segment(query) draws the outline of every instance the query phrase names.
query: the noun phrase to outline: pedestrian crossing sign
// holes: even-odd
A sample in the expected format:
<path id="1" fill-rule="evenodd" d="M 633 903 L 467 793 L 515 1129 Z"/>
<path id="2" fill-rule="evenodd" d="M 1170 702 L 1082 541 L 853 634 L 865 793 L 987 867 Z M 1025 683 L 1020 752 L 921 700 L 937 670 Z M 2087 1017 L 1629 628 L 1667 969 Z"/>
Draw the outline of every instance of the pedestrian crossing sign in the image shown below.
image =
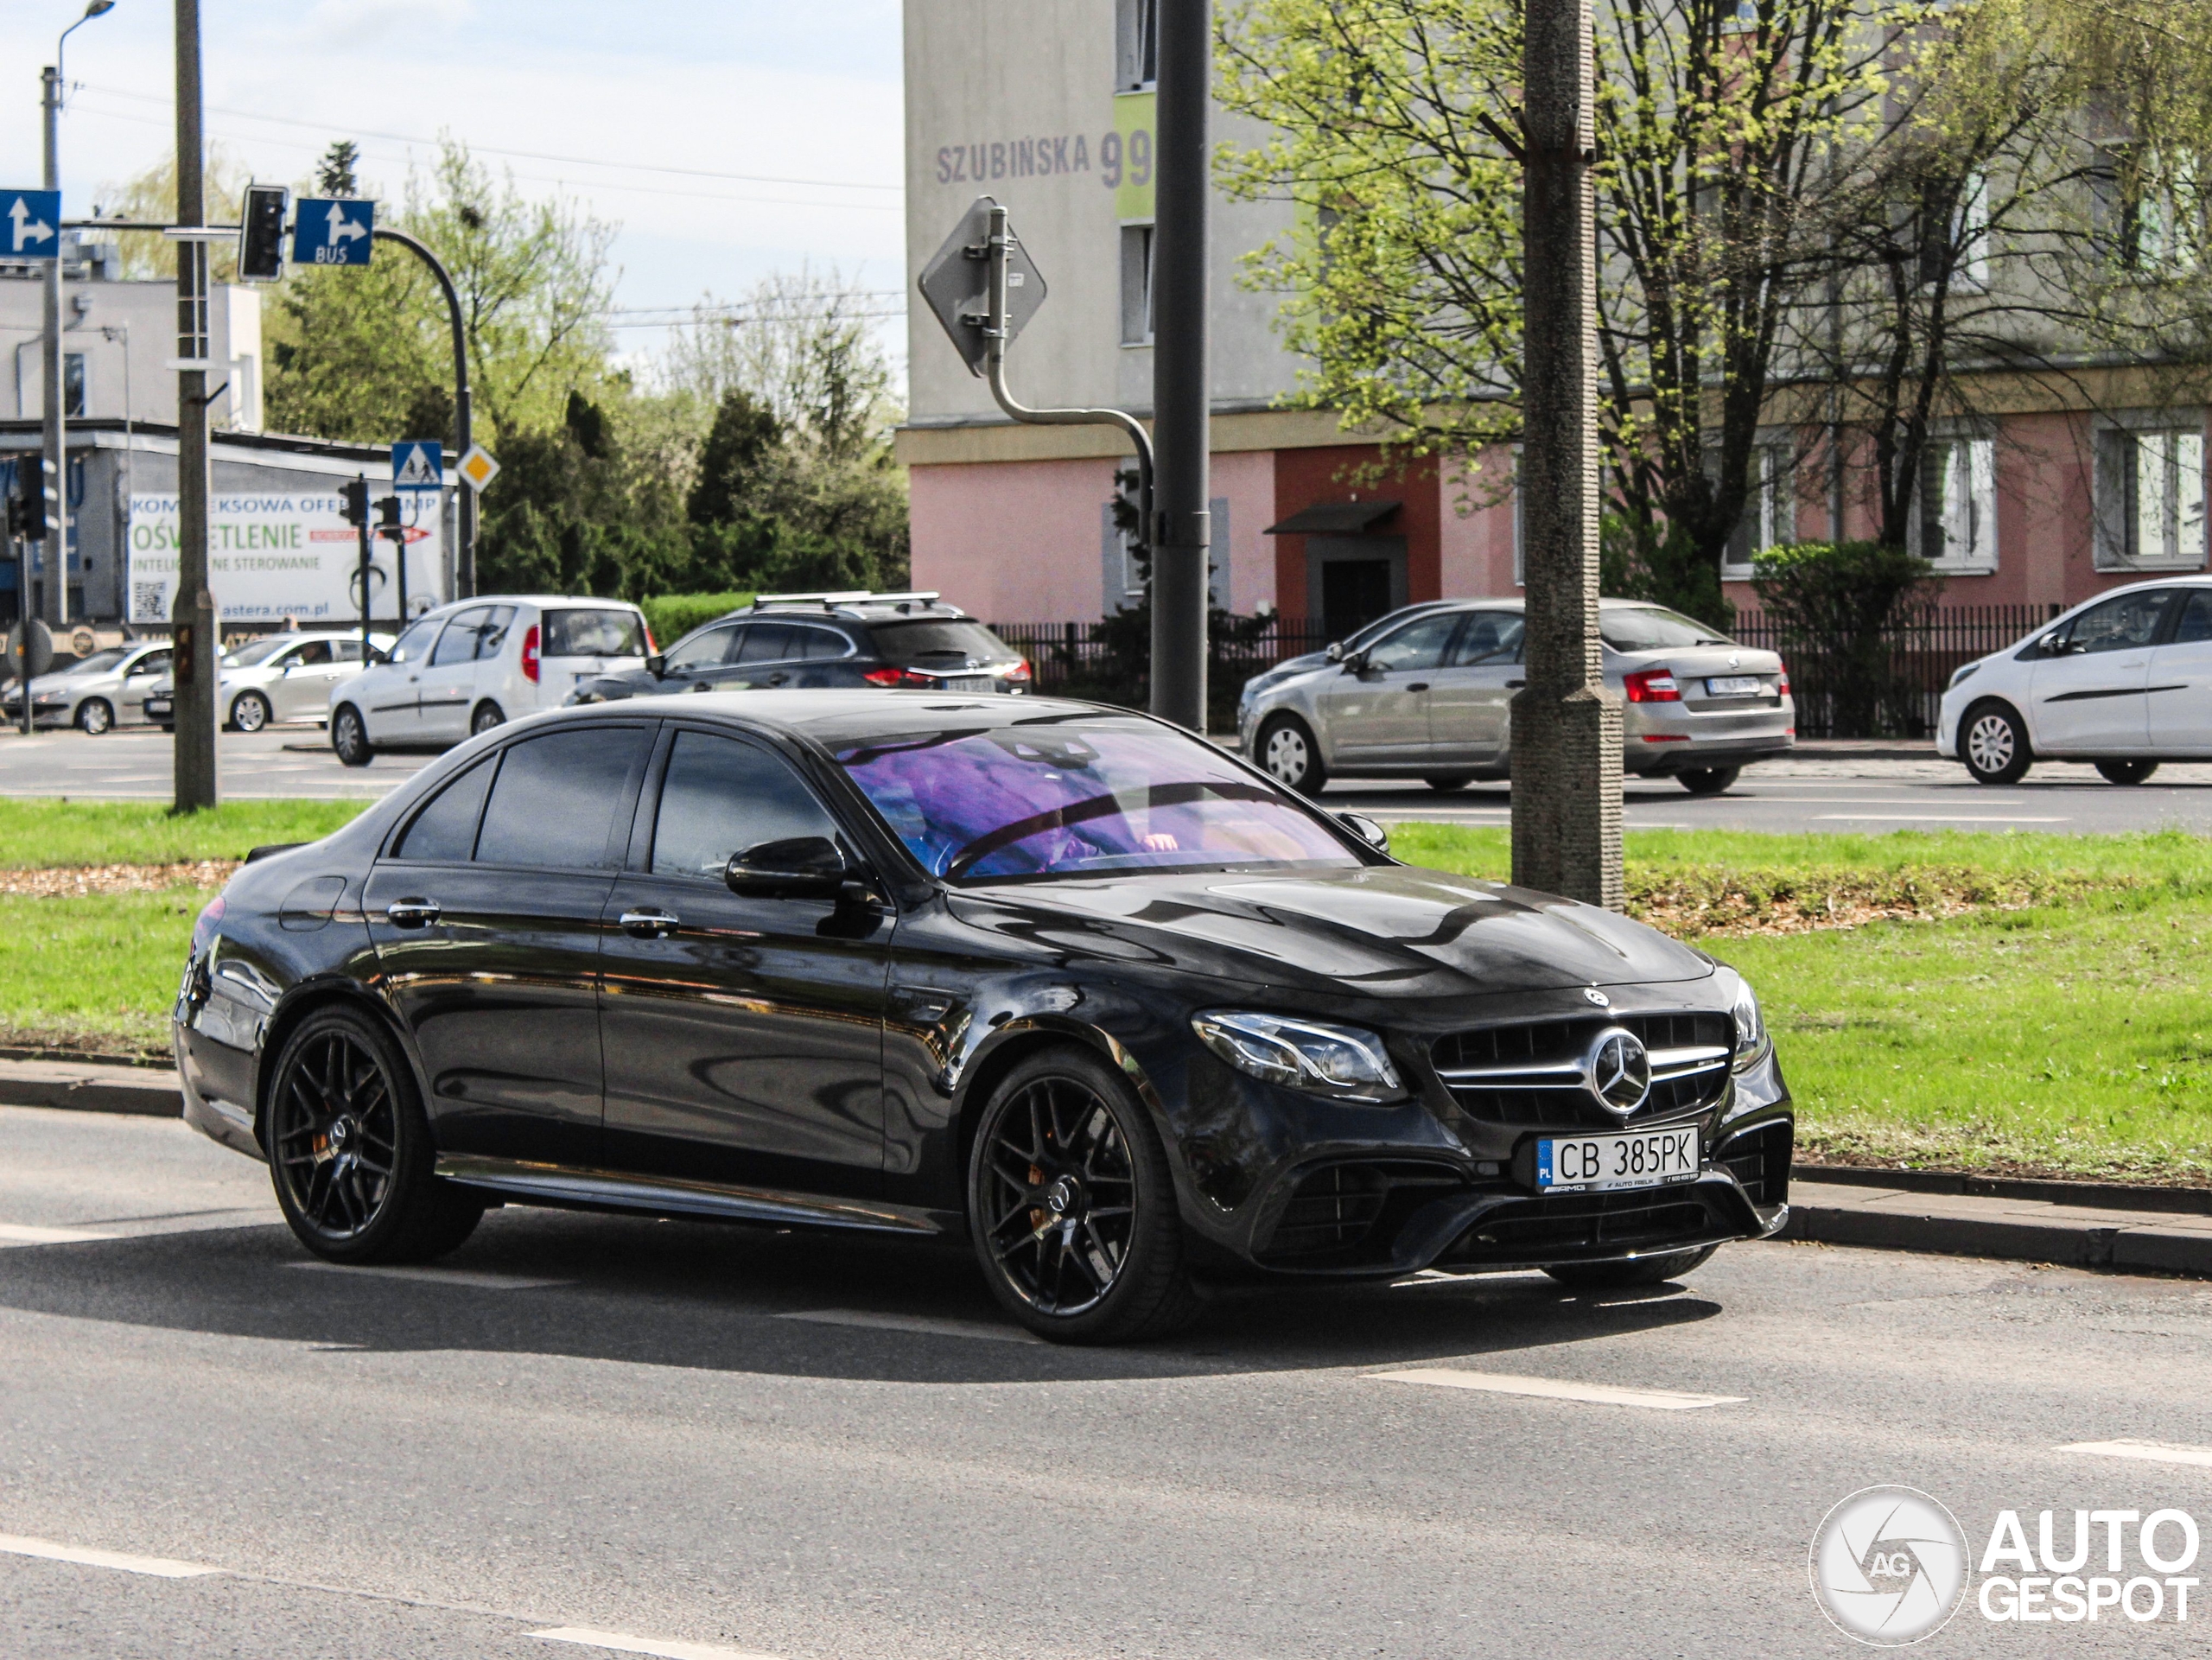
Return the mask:
<path id="1" fill-rule="evenodd" d="M 442 443 L 430 441 L 409 441 L 393 444 L 391 453 L 392 481 L 396 490 L 426 492 L 442 488 Z"/>

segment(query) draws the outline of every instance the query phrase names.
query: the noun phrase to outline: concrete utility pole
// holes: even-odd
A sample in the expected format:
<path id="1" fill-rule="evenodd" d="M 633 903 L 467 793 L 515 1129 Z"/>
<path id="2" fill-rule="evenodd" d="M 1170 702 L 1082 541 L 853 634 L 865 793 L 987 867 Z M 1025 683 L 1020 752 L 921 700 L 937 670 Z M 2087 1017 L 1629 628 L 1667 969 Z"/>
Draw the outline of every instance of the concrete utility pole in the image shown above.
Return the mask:
<path id="1" fill-rule="evenodd" d="M 1157 163 L 1153 289 L 1156 321 L 1154 370 L 1157 521 L 1147 537 L 1153 548 L 1151 712 L 1203 735 L 1206 726 L 1210 540 L 1210 379 L 1207 358 L 1211 0 L 1158 0 Z"/>
<path id="2" fill-rule="evenodd" d="M 1527 685 L 1512 700 L 1512 871 L 1516 883 L 1618 910 L 1622 906 L 1622 713 L 1618 698 L 1603 686 L 1598 615 L 1600 493 L 1596 429 L 1598 378 L 1595 311 L 1593 52 L 1590 0 L 1526 0 L 1523 80 L 1525 90 L 1523 447 L 1521 466 L 1527 614 Z"/>
<path id="3" fill-rule="evenodd" d="M 175 810 L 182 812 L 218 805 L 219 796 L 217 750 L 216 690 L 219 652 L 218 620 L 208 576 L 209 463 L 207 427 L 207 366 L 210 351 L 207 245 L 191 232 L 205 225 L 199 0 L 175 0 L 177 221 L 186 234 L 178 239 L 178 409 L 179 580 L 171 615 L 175 630 Z"/>
<path id="4" fill-rule="evenodd" d="M 43 288 L 43 429 L 48 526 L 42 550 L 44 576 L 41 615 L 56 629 L 67 620 L 67 557 L 68 512 L 66 436 L 66 395 L 63 344 L 63 263 L 60 231 L 56 230 L 55 257 L 47 266 Z M 59 190 L 58 120 L 61 94 L 59 65 L 44 68 L 41 74 L 44 143 L 43 185 L 48 190 Z M 21 614 L 27 619 L 31 614 L 28 594 L 22 595 Z"/>

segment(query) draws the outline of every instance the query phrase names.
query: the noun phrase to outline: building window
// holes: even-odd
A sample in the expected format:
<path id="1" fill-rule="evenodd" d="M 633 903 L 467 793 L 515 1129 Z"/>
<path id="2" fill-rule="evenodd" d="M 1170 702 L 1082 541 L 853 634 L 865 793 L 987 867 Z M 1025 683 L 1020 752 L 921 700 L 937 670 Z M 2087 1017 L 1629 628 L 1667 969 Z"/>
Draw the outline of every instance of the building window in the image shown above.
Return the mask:
<path id="1" fill-rule="evenodd" d="M 64 404 L 66 416 L 80 418 L 86 414 L 86 358 L 82 353 L 66 353 L 63 359 Z"/>
<path id="2" fill-rule="evenodd" d="M 2205 202 L 2194 158 L 2184 156 L 2167 161 L 2124 146 L 2101 148 L 2096 152 L 2090 175 L 2094 226 L 2107 258 L 2122 269 L 2152 274 L 2178 275 L 2195 270 L 2206 232 Z"/>
<path id="3" fill-rule="evenodd" d="M 1795 451 L 1791 444 L 1759 443 L 1751 451 L 1747 495 L 1745 508 L 1725 552 L 1722 572 L 1723 580 L 1751 581 L 1753 561 L 1757 554 L 1796 539 Z"/>
<path id="4" fill-rule="evenodd" d="M 1151 224 L 1124 225 L 1121 230 L 1121 340 L 1125 346 L 1150 345 L 1154 339 L 1153 287 L 1154 228 Z"/>
<path id="5" fill-rule="evenodd" d="M 1974 170 L 1963 177 L 1931 183 L 1923 195 L 1921 216 L 1920 277 L 1923 286 L 1944 285 L 1954 289 L 1978 289 L 1987 286 L 1989 258 L 1988 182 L 1986 175 Z"/>
<path id="6" fill-rule="evenodd" d="M 1156 84 L 1157 73 L 1159 0 L 1117 0 L 1117 92 L 1149 90 Z"/>
<path id="7" fill-rule="evenodd" d="M 2182 428 L 2107 429 L 2098 434 L 2096 479 L 2097 510 L 2096 563 L 2100 569 L 2202 569 L 2206 562 L 2205 485 L 2205 440 L 2202 425 Z"/>
<path id="8" fill-rule="evenodd" d="M 1996 570 L 1998 561 L 1993 439 L 1961 436 L 1930 439 L 1923 455 L 1915 515 L 1911 520 L 1915 551 L 1947 574 L 1986 574 Z"/>

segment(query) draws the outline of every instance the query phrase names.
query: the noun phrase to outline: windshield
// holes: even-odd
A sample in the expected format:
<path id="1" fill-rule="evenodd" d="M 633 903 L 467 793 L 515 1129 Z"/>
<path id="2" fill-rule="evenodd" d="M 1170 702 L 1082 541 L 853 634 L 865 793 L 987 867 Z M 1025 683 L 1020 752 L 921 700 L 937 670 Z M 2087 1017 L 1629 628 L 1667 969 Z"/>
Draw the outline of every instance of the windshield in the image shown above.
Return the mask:
<path id="1" fill-rule="evenodd" d="M 1617 652 L 1631 652 L 1702 646 L 1729 646 L 1736 643 L 1714 629 L 1669 609 L 1654 606 L 1603 609 L 1599 615 L 1599 633 L 1604 642 Z"/>
<path id="2" fill-rule="evenodd" d="M 871 630 L 880 655 L 885 662 L 896 665 L 933 663 L 946 666 L 981 665 L 1013 661 L 1020 655 L 981 623 L 967 620 L 922 620 L 874 624 Z"/>
<path id="3" fill-rule="evenodd" d="M 112 669 L 121 663 L 130 648 L 119 646 L 95 652 L 67 667 L 67 672 L 86 674 L 103 672 Z"/>
<path id="4" fill-rule="evenodd" d="M 432 641 L 444 624 L 446 616 L 437 615 L 419 620 L 403 633 L 388 654 L 388 662 L 397 665 L 419 661 L 429 651 Z"/>
<path id="5" fill-rule="evenodd" d="M 645 651 L 641 615 L 632 610 L 610 609 L 549 610 L 543 614 L 542 658 L 563 658 L 575 656 L 642 656 Z"/>
<path id="6" fill-rule="evenodd" d="M 1080 876 L 1131 870 L 1356 867 L 1362 863 L 1306 807 L 1236 767 L 1209 745 L 1149 726 L 1090 719 L 1073 722 L 1057 720 L 842 745 L 836 756 L 895 833 L 931 874 L 956 881 Z"/>
<path id="7" fill-rule="evenodd" d="M 228 659 L 232 666 L 252 666 L 264 662 L 283 650 L 297 642 L 296 635 L 278 634 L 255 640 L 236 650 Z"/>

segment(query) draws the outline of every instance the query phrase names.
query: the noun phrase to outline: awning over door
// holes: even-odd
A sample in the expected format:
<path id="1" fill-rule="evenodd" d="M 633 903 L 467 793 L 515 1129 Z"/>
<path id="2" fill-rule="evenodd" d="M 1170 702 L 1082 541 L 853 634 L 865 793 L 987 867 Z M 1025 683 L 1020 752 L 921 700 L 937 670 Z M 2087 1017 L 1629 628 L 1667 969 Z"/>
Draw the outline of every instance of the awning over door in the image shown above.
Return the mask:
<path id="1" fill-rule="evenodd" d="M 1403 504 L 1395 499 L 1314 504 L 1267 528 L 1265 535 L 1356 535 L 1367 532 L 1398 512 Z"/>

